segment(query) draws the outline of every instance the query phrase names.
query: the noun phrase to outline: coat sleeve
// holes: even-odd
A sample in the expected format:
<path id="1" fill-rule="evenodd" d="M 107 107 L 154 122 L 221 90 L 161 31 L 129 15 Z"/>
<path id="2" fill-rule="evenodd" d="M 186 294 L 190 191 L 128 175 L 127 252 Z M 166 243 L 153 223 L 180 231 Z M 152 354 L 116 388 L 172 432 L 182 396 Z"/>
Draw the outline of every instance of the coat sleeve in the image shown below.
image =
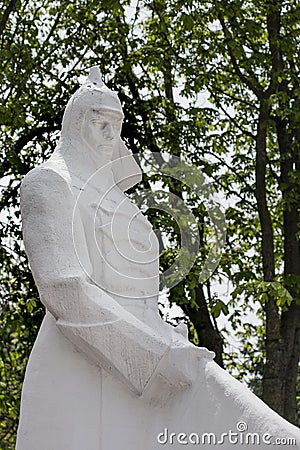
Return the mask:
<path id="1" fill-rule="evenodd" d="M 155 372 L 159 364 L 168 350 L 170 344 L 167 339 L 129 313 L 104 291 L 92 283 L 79 261 L 73 242 L 73 227 L 76 227 L 76 235 L 80 237 L 81 257 L 85 258 L 84 268 L 90 265 L 82 222 L 78 218 L 73 216 L 75 199 L 67 181 L 51 168 L 39 167 L 30 172 L 24 179 L 21 189 L 21 209 L 24 243 L 30 266 L 43 303 L 56 319 L 57 325 L 62 332 L 77 348 L 86 353 L 91 360 L 116 376 L 134 392 L 140 395 Z"/>

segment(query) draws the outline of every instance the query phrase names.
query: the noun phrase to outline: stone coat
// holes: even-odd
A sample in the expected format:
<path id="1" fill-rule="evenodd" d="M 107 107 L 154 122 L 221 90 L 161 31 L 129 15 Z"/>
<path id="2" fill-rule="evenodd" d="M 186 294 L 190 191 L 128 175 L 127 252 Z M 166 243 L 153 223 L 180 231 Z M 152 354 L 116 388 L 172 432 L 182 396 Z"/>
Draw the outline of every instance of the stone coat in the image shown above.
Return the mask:
<path id="1" fill-rule="evenodd" d="M 30 173 L 23 184 L 22 195 L 22 210 L 26 248 L 42 299 L 48 310 L 29 360 L 23 390 L 17 450 L 83 450 L 138 449 L 181 448 L 180 439 L 196 439 L 195 434 L 214 432 L 220 441 L 227 431 L 237 432 L 237 423 L 246 423 L 249 432 L 259 433 L 260 439 L 264 436 L 299 438 L 298 430 L 286 422 L 212 361 L 210 352 L 204 353 L 198 365 L 196 378 L 191 385 L 180 386 L 180 377 L 173 380 L 163 377 L 163 361 L 171 340 L 180 339 L 178 333 L 163 323 L 156 313 L 157 299 L 154 295 L 141 299 L 142 309 L 137 298 L 119 297 L 114 291 L 110 296 L 89 280 L 85 270 L 93 271 L 86 249 L 86 242 L 80 250 L 80 245 L 89 234 L 76 216 L 74 227 L 82 233 L 75 246 L 72 241 L 72 230 L 61 225 L 68 222 L 68 211 L 74 211 L 75 200 L 70 183 L 46 164 Z M 93 304 L 94 289 L 99 295 L 99 305 Z M 82 265 L 72 255 L 77 246 Z M 225 440 L 222 448 L 237 448 Z M 29 245 L 31 232 L 34 237 L 34 249 Z M 187 434 L 182 436 L 170 437 L 171 432 Z M 269 444 L 261 442 L 259 448 L 269 448 Z M 87 303 L 84 307 L 80 306 L 81 299 Z M 157 269 L 150 264 L 149 271 Z M 63 255 L 59 252 L 63 244 Z M 141 232 L 141 242 L 145 238 Z"/>
<path id="2" fill-rule="evenodd" d="M 220 444 L 223 449 L 240 448 L 247 433 L 255 433 L 253 445 L 247 444 L 247 448 L 257 448 L 266 449 L 274 443 L 275 438 L 298 439 L 297 445 L 282 445 L 286 448 L 299 448 L 300 438 L 298 430 L 278 416 L 241 384 L 220 368 L 213 360 L 213 353 L 189 343 L 181 327 L 174 328 L 164 323 L 158 315 L 158 244 L 150 224 L 123 192 L 140 180 L 140 171 L 120 137 L 120 125 L 116 126 L 123 113 L 117 96 L 107 89 L 99 79 L 99 70 L 92 68 L 90 79 L 76 92 L 67 105 L 63 121 L 62 135 L 57 149 L 47 162 L 29 172 L 22 183 L 21 202 L 24 242 L 30 265 L 41 299 L 47 311 L 29 360 L 23 386 L 16 450 L 150 450 L 162 448 L 182 449 L 182 445 L 209 447 Z M 105 158 L 110 145 L 114 153 Z"/>

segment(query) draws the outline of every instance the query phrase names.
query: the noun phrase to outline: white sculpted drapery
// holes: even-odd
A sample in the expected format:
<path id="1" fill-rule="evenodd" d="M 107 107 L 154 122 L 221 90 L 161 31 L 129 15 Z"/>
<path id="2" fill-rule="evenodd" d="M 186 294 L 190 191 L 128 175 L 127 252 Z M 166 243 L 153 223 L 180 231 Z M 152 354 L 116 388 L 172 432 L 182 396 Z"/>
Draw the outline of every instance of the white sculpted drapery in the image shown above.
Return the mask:
<path id="1" fill-rule="evenodd" d="M 123 113 L 118 97 L 102 83 L 99 68 L 92 68 L 88 79 L 69 101 L 64 116 L 61 138 L 57 148 L 49 160 L 29 173 L 22 184 L 21 199 L 24 242 L 33 274 L 47 312 L 29 361 L 24 382 L 17 450 L 76 450 L 153 449 L 162 447 L 156 436 L 167 427 L 171 432 L 227 432 L 240 420 L 245 420 L 254 431 L 280 432 L 283 436 L 294 435 L 296 431 L 214 363 L 212 351 L 192 345 L 180 331 L 164 323 L 158 315 L 158 243 L 150 224 L 123 192 L 138 182 L 141 176 L 139 167 L 120 138 Z M 170 448 L 181 448 L 182 444 L 175 440 Z"/>

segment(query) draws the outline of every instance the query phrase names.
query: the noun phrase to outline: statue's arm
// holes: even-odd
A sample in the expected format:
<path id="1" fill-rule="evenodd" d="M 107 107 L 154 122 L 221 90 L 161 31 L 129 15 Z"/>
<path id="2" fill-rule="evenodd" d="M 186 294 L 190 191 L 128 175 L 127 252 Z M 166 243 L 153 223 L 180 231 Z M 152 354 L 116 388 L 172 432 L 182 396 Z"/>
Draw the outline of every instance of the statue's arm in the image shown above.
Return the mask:
<path id="1" fill-rule="evenodd" d="M 169 362 L 165 363 L 168 359 L 170 343 L 165 336 L 159 334 L 125 310 L 107 294 L 91 282 L 80 264 L 73 244 L 72 227 L 76 227 L 76 237 L 81 236 L 80 240 L 82 247 L 80 254 L 85 259 L 84 268 L 89 264 L 85 241 L 85 236 L 82 224 L 78 217 L 74 223 L 73 216 L 75 198 L 66 180 L 51 169 L 37 168 L 25 177 L 21 190 L 21 207 L 24 242 L 30 265 L 43 303 L 57 320 L 57 325 L 64 335 L 95 362 L 108 370 L 124 382 L 137 394 L 141 394 L 154 374 L 160 372 L 170 385 L 188 384 L 186 376 L 175 370 Z"/>

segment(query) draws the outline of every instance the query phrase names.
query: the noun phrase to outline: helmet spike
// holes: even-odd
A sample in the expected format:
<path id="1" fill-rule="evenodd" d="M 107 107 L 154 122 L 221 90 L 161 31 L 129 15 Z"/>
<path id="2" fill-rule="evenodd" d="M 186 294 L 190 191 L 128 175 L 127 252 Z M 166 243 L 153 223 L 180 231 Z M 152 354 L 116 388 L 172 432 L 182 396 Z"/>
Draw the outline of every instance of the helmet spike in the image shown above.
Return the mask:
<path id="1" fill-rule="evenodd" d="M 98 87 L 102 87 L 104 83 L 103 83 L 102 79 L 102 75 L 98 66 L 94 66 L 90 68 L 89 74 L 87 82 L 90 82 L 98 86 Z"/>

